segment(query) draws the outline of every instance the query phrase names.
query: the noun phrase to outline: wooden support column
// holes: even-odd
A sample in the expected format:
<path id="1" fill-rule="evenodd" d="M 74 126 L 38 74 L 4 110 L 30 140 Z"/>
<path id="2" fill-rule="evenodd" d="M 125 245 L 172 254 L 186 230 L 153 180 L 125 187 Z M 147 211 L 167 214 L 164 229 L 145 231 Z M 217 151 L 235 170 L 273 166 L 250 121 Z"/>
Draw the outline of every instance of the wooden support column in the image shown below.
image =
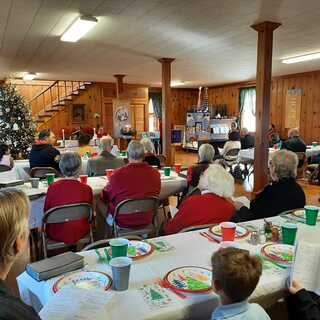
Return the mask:
<path id="1" fill-rule="evenodd" d="M 175 60 L 172 58 L 162 58 L 158 60 L 162 65 L 162 145 L 163 153 L 167 159 L 167 165 L 170 166 L 174 164 L 174 153 L 172 149 L 171 142 L 172 108 L 171 85 L 171 63 Z"/>
<path id="2" fill-rule="evenodd" d="M 268 182 L 268 148 L 269 148 L 267 136 L 267 132 L 269 127 L 270 109 L 271 82 L 272 64 L 273 32 L 277 28 L 282 24 L 267 21 L 250 26 L 258 32 L 257 68 L 256 83 L 256 127 L 255 140 L 254 163 L 254 192 L 258 192 L 263 189 Z"/>
<path id="3" fill-rule="evenodd" d="M 113 76 L 116 78 L 116 90 L 117 98 L 119 98 L 123 92 L 124 91 L 123 78 L 126 76 L 123 74 L 117 74 Z"/>

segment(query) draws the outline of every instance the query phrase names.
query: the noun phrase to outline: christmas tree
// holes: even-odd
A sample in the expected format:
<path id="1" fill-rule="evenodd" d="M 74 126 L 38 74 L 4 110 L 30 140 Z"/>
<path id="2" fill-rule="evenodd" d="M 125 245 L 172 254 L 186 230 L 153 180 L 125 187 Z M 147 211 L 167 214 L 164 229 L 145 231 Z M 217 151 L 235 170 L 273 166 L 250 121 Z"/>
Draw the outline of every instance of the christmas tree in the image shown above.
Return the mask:
<path id="1" fill-rule="evenodd" d="M 27 158 L 32 142 L 33 144 L 35 133 L 35 126 L 30 112 L 30 108 L 21 95 L 16 91 L 15 86 L 4 84 L 0 86 L 0 143 L 5 143 L 10 147 L 12 156 L 15 158 Z"/>

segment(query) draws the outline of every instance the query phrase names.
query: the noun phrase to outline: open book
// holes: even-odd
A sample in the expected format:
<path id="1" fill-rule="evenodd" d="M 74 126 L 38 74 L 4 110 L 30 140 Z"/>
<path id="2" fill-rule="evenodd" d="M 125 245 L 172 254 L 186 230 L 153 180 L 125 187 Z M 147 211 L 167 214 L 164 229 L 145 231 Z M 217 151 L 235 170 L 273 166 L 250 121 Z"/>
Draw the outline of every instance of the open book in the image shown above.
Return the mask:
<path id="1" fill-rule="evenodd" d="M 295 260 L 292 266 L 290 277 L 290 283 L 292 283 L 292 280 L 297 280 L 302 286 L 308 290 L 315 292 L 320 292 L 320 243 L 311 243 L 307 242 L 299 241 L 296 246 Z"/>

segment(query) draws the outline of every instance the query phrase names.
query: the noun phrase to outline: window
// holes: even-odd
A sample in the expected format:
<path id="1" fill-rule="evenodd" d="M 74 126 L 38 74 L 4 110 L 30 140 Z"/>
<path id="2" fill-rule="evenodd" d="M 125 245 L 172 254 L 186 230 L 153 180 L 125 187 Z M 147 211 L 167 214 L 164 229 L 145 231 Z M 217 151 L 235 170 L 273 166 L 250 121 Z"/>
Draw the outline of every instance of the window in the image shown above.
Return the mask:
<path id="1" fill-rule="evenodd" d="M 153 132 L 158 130 L 158 120 L 156 116 L 155 116 L 153 104 L 152 99 L 149 99 L 148 110 L 148 114 L 149 128 L 149 132 Z"/>
<path id="2" fill-rule="evenodd" d="M 254 88 L 243 88 L 245 89 L 240 89 L 240 105 L 241 127 L 243 128 L 247 128 L 249 132 L 255 132 L 256 128 L 256 89 Z"/>

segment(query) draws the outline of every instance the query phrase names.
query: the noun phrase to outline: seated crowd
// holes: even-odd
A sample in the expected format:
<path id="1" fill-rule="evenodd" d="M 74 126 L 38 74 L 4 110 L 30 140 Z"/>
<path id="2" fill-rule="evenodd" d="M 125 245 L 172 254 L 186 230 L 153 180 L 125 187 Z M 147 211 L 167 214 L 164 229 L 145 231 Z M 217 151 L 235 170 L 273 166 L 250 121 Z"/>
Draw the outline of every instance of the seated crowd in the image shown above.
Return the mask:
<path id="1" fill-rule="evenodd" d="M 162 217 L 160 233 L 168 235 L 180 232 L 186 228 L 220 223 L 226 221 L 240 222 L 271 217 L 288 210 L 305 207 L 306 198 L 303 190 L 296 181 L 298 162 L 298 158 L 295 152 L 305 152 L 304 143 L 300 138 L 297 130 L 289 131 L 289 139 L 283 143 L 283 149 L 270 154 L 269 171 L 270 183 L 251 200 L 249 208 L 234 198 L 235 186 L 235 179 L 222 165 L 214 162 L 215 150 L 211 144 L 202 144 L 199 149 L 199 161 L 187 170 L 188 191 L 198 188 L 200 194 L 186 195 L 173 218 Z M 103 136 L 100 140 L 98 155 L 88 159 L 86 169 L 87 176 L 105 176 L 106 169 L 114 169 L 101 194 L 100 202 L 104 203 L 100 220 L 97 216 L 97 229 L 101 228 L 103 237 L 112 237 L 112 227 L 115 222 L 119 227 L 132 229 L 145 227 L 153 222 L 153 212 L 128 212 L 115 217 L 116 208 L 122 201 L 133 199 L 159 198 L 161 191 L 161 176 L 158 170 L 161 166 L 152 142 L 148 139 L 132 140 L 127 147 L 128 164 L 112 153 L 114 142 L 111 136 Z M 250 255 L 248 251 L 234 248 L 219 249 L 212 257 L 213 283 L 214 292 L 220 297 L 220 306 L 212 313 L 212 319 L 270 319 L 266 312 L 258 305 L 248 303 L 248 299 L 256 287 L 262 272 L 262 267 L 259 259 Z M 96 149 L 89 145 L 90 137 L 84 136 L 80 139 L 78 152 L 67 152 L 62 154 L 54 147 L 55 139 L 53 132 L 48 129 L 41 131 L 30 153 L 30 168 L 41 167 L 53 167 L 63 176 L 48 187 L 44 208 L 44 212 L 59 206 L 83 203 L 93 205 L 93 192 L 90 186 L 78 180 L 82 170 L 82 156 L 95 153 Z M 0 191 L 0 319 L 39 319 L 38 315 L 29 307 L 10 295 L 4 283 L 15 259 L 25 248 L 28 240 L 28 232 L 29 201 L 21 191 L 8 189 Z M 45 231 L 50 239 L 63 242 L 68 245 L 74 245 L 89 232 L 89 223 L 86 219 L 50 224 Z M 320 319 L 320 309 L 314 302 L 317 297 L 313 296 L 294 282 L 289 290 L 288 306 L 302 319 Z M 230 149 L 251 148 L 255 142 L 244 127 L 240 133 L 234 122 L 227 142 L 219 156 L 225 157 Z M 0 144 L 0 164 L 12 167 L 12 161 L 9 148 Z M 16 311 L 16 318 L 12 318 L 12 310 Z M 308 318 L 308 314 L 316 314 L 314 318 Z"/>

